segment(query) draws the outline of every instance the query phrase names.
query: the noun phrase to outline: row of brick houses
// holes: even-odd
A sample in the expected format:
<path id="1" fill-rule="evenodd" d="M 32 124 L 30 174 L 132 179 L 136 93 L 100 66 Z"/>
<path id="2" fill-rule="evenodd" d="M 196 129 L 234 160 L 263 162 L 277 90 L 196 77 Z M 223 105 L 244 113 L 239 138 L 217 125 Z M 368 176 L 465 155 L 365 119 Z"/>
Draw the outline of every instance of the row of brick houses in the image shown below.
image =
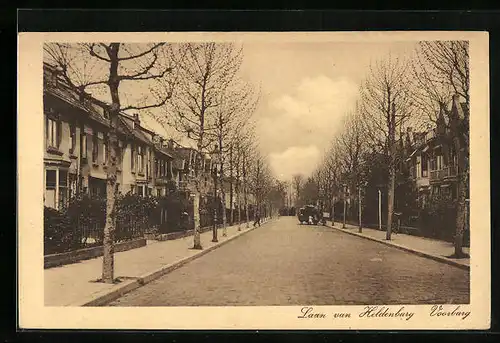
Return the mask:
<path id="1" fill-rule="evenodd" d="M 44 205 L 56 209 L 62 208 L 69 198 L 81 191 L 93 195 L 105 195 L 106 189 L 107 137 L 107 132 L 110 128 L 106 104 L 86 94 L 80 94 L 69 88 L 51 65 L 44 63 L 44 120 L 46 144 L 44 150 Z M 189 190 L 189 181 L 194 172 L 192 167 L 196 154 L 194 149 L 181 146 L 171 139 L 166 139 L 142 126 L 138 114 L 130 116 L 122 112 L 119 119 L 118 135 L 120 152 L 117 157 L 117 190 L 123 194 L 130 192 L 144 196 L 160 196 L 166 194 L 169 181 L 175 184 L 178 189 Z M 203 161 L 202 194 L 213 192 L 211 158 L 207 153 Z M 226 199 L 226 207 L 230 208 L 229 199 Z"/>

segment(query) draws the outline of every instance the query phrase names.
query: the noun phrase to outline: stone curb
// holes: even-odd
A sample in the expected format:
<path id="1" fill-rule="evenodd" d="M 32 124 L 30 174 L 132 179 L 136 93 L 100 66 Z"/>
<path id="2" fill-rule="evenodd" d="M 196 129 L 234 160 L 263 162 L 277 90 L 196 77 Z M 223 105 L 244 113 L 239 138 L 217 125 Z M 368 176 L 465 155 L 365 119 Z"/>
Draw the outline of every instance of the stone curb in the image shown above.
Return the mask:
<path id="1" fill-rule="evenodd" d="M 204 249 L 193 255 L 181 259 L 167 265 L 161 267 L 154 271 L 145 273 L 141 276 L 129 281 L 124 281 L 117 287 L 111 290 L 107 290 L 93 294 L 85 300 L 69 306 L 81 307 L 82 306 L 92 307 L 103 306 L 113 301 L 127 293 L 140 287 L 180 267 L 193 260 L 202 256 L 239 237 L 258 228 L 251 225 L 248 229 L 245 228 L 240 232 L 210 247 Z M 269 219 L 261 224 L 263 225 L 273 220 Z"/>
<path id="2" fill-rule="evenodd" d="M 345 229 L 338 228 L 331 225 L 327 225 L 330 227 L 341 232 L 342 232 L 359 237 L 369 240 L 377 242 L 389 246 L 394 247 L 401 250 L 415 254 L 419 256 L 427 258 L 443 263 L 457 267 L 464 270 L 470 271 L 470 266 L 466 265 L 445 257 L 431 254 L 394 243 L 390 241 L 382 240 L 372 237 L 355 232 L 349 231 Z"/>

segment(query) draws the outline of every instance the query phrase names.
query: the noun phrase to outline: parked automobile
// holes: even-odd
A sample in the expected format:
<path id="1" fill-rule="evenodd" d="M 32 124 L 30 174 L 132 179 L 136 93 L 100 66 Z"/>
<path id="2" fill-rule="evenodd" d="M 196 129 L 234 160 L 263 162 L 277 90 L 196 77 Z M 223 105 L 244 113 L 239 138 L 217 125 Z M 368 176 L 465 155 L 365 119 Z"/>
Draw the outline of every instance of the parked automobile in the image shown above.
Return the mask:
<path id="1" fill-rule="evenodd" d="M 298 217 L 300 224 L 304 224 L 303 223 L 311 225 L 312 224 L 316 226 L 321 218 L 321 214 L 319 210 L 313 205 L 306 205 L 306 206 L 299 209 L 298 213 Z"/>

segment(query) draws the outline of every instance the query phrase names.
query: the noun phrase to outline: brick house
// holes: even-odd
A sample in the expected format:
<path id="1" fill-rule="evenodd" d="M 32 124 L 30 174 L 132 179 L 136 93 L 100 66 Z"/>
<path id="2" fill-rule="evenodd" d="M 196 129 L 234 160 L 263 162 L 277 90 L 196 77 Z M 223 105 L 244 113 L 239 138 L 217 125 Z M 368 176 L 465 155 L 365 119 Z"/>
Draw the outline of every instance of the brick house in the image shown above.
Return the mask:
<path id="1" fill-rule="evenodd" d="M 86 94 L 78 94 L 67 86 L 62 78 L 58 77 L 56 70 L 48 64 L 44 64 L 44 122 L 45 134 L 44 157 L 44 205 L 57 209 L 62 208 L 70 197 L 80 192 L 104 197 L 106 190 L 107 136 L 109 125 L 109 118 L 107 112 L 107 104 L 93 98 Z M 164 195 L 166 191 L 166 181 L 171 180 L 178 184 L 183 170 L 175 167 L 173 150 L 169 146 L 158 141 L 164 141 L 158 135 L 142 126 L 137 114 L 133 116 L 121 113 L 119 118 L 118 137 L 119 152 L 117 158 L 117 187 L 119 192 L 124 193 L 132 192 L 143 196 L 154 195 Z"/>
<path id="2" fill-rule="evenodd" d="M 450 110 L 441 107 L 436 123 L 435 127 L 425 132 L 412 133 L 410 129 L 407 133 L 407 141 L 409 141 L 413 150 L 407 159 L 410 165 L 411 176 L 419 193 L 419 205 L 424 208 L 432 195 L 440 195 L 453 201 L 457 199 L 457 159 L 451 139 L 448 122 L 450 117 L 457 116 L 463 118 L 463 112 L 467 110 L 465 104 L 461 103 L 454 99 Z"/>

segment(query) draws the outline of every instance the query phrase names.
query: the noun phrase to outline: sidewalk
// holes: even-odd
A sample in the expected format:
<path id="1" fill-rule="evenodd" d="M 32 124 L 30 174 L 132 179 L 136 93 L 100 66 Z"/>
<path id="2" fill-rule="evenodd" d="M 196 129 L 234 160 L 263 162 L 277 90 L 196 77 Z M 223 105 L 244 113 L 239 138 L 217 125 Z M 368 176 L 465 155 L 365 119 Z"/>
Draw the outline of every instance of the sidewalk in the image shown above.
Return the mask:
<path id="1" fill-rule="evenodd" d="M 237 225 L 227 228 L 227 237 L 223 237 L 223 229 L 218 230 L 218 243 L 212 243 L 212 231 L 201 233 L 201 242 L 204 250 L 197 250 L 191 249 L 193 245 L 193 235 L 175 240 L 161 241 L 148 241 L 147 246 L 122 252 L 115 253 L 115 278 L 120 278 L 122 282 L 115 284 L 107 284 L 94 281 L 101 278 L 102 264 L 102 257 L 44 270 L 44 282 L 45 306 L 72 306 L 95 305 L 117 297 L 126 292 L 139 287 L 193 259 L 198 257 L 239 236 L 254 229 L 251 222 L 246 229 L 246 223 L 241 223 L 241 231 L 237 231 Z M 263 220 L 263 224 L 270 220 Z"/>
<path id="2" fill-rule="evenodd" d="M 470 258 L 458 259 L 447 258 L 454 253 L 454 246 L 452 243 L 429 238 L 414 236 L 400 233 L 391 235 L 391 241 L 386 241 L 386 232 L 374 229 L 363 227 L 361 235 L 358 231 L 358 226 L 346 224 L 346 229 L 342 229 L 342 222 L 335 222 L 334 228 L 347 233 L 369 239 L 404 250 L 429 258 L 465 269 L 469 269 L 470 265 Z M 470 249 L 464 246 L 463 251 L 470 255 Z"/>

